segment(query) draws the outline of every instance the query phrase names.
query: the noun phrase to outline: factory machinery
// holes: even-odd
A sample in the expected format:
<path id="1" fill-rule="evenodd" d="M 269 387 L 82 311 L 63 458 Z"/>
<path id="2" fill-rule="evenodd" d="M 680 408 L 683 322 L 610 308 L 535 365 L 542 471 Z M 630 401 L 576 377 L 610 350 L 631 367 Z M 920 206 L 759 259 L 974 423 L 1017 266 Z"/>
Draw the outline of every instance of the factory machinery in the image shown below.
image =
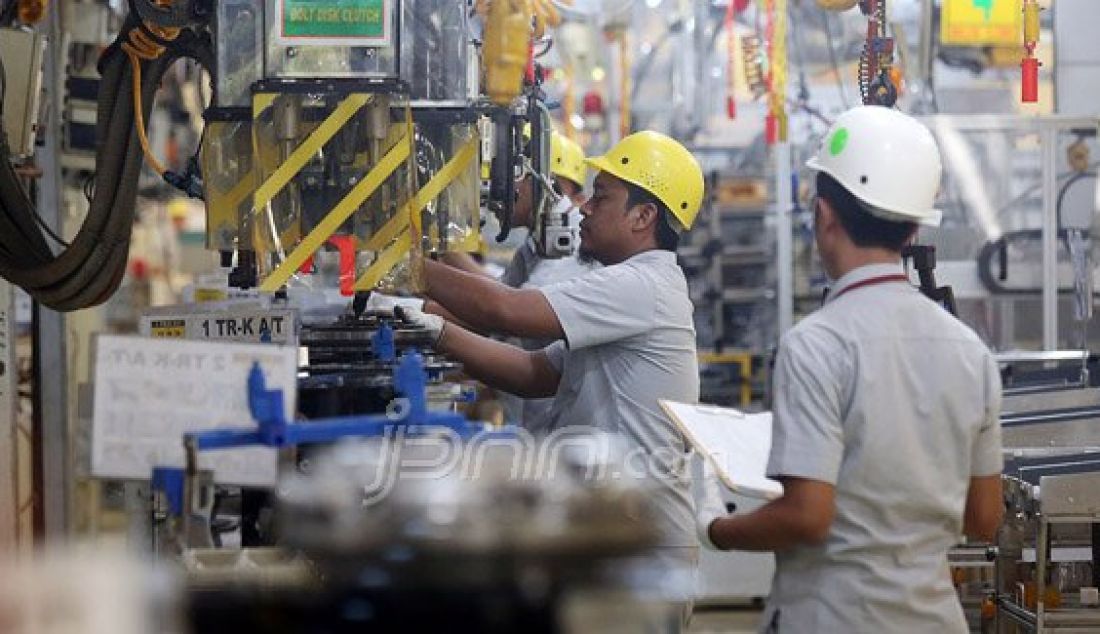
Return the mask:
<path id="1" fill-rule="evenodd" d="M 26 256 L 0 271 L 54 310 L 73 310 L 100 303 L 119 285 L 142 155 L 164 180 L 207 205 L 207 247 L 220 253 L 224 281 L 199 293 L 202 303 L 151 309 L 141 322 L 145 336 L 295 345 L 300 351 L 296 412 L 284 412 L 281 393 L 267 389 L 259 365 L 249 378 L 248 395 L 253 421 L 186 435 L 187 467 L 154 470 L 139 533 L 159 559 L 177 563 L 187 580 L 181 613 L 185 631 L 344 631 L 439 628 L 485 631 L 637 631 L 675 618 L 661 584 L 689 582 L 655 574 L 640 559 L 659 540 L 641 482 L 592 480 L 615 462 L 615 451 L 548 450 L 512 428 L 491 429 L 461 413 L 471 391 L 450 375 L 461 368 L 431 348 L 432 340 L 392 310 L 375 310 L 368 294 L 379 287 L 400 294 L 418 292 L 417 264 L 425 255 L 451 250 L 478 250 L 484 210 L 496 217 L 501 241 L 511 230 L 518 181 L 531 175 L 535 241 L 545 258 L 572 254 L 572 233 L 549 178 L 550 122 L 534 50 L 555 13 L 547 2 L 423 0 L 135 0 L 117 41 L 103 53 L 96 183 L 90 216 L 69 250 L 55 259 L 30 244 L 13 253 Z M 155 87 L 168 64 L 181 57 L 194 58 L 210 73 L 213 92 L 199 153 L 182 173 L 167 172 L 150 154 L 143 130 Z M 274 491 L 226 486 L 198 466 L 201 452 L 262 445 L 280 450 L 279 484 Z M 474 469 L 396 478 L 380 492 L 369 478 L 396 458 L 431 463 L 437 444 L 446 443 Z M 585 442 L 607 448 L 615 442 L 594 437 Z"/>
<path id="2" fill-rule="evenodd" d="M 157 470 L 153 477 L 153 546 L 161 558 L 180 560 L 187 572 L 187 591 L 180 611 L 186 632 L 276 631 L 281 632 L 459 628 L 474 631 L 588 631 L 592 626 L 626 632 L 661 626 L 676 616 L 664 596 L 666 580 L 638 559 L 660 539 L 647 506 L 648 490 L 634 482 L 591 476 L 623 468 L 609 437 L 576 437 L 569 451 L 551 452 L 507 428 L 491 429 L 444 407 L 449 397 L 431 396 L 429 381 L 440 389 L 439 374 L 452 364 L 416 351 L 423 333 L 376 315 L 357 316 L 375 326 L 371 341 L 339 351 L 363 331 L 343 323 L 311 333 L 322 358 L 301 382 L 302 408 L 318 415 L 303 421 L 287 421 L 280 390 L 267 390 L 258 365 L 249 378 L 249 404 L 257 426 L 196 432 L 186 435 L 187 468 Z M 273 505 L 261 493 L 260 510 L 274 511 L 267 528 L 242 494 L 240 512 L 219 513 L 217 506 L 230 496 L 197 466 L 199 452 L 255 445 L 295 449 L 283 469 Z M 254 530 L 239 532 L 241 541 L 271 545 L 215 548 L 246 523 Z M 440 448 L 450 448 L 463 468 L 440 469 Z M 385 414 L 332 416 L 351 409 L 384 410 Z M 396 394 L 404 397 L 399 410 L 392 407 Z"/>
<path id="3" fill-rule="evenodd" d="M 1004 484 L 1006 517 L 995 544 L 972 544 L 958 547 L 949 554 L 953 578 L 959 591 L 972 632 L 1100 632 L 1100 508 L 1100 389 L 1089 386 L 1085 352 L 1061 352 L 1002 355 L 1001 362 L 1011 379 L 1006 384 L 1001 420 L 1005 457 Z"/>

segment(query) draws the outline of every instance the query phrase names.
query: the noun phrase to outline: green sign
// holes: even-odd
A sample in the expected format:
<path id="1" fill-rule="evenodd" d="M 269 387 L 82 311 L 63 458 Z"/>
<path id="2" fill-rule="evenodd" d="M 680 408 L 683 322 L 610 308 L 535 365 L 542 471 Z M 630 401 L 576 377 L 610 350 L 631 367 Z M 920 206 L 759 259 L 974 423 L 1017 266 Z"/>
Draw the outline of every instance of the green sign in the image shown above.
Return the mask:
<path id="1" fill-rule="evenodd" d="M 390 0 L 282 0 L 280 4 L 281 12 L 281 39 L 283 44 L 307 45 L 380 46 L 388 45 L 390 41 L 389 24 Z"/>

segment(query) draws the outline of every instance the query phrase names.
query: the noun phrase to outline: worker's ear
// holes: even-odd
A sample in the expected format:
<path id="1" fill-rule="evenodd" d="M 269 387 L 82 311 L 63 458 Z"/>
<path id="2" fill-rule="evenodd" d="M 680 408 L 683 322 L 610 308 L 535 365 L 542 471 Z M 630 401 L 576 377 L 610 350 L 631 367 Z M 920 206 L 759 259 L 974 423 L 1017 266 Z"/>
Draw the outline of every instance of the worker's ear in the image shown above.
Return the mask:
<path id="1" fill-rule="evenodd" d="M 644 231 L 655 225 L 659 217 L 660 212 L 655 204 L 651 202 L 647 202 L 634 207 L 637 212 L 633 215 L 632 226 L 633 231 Z"/>
<path id="2" fill-rule="evenodd" d="M 816 206 L 814 216 L 814 229 L 816 233 L 823 235 L 828 235 L 834 232 L 840 228 L 839 219 L 834 209 L 828 200 L 822 197 L 816 197 Z"/>

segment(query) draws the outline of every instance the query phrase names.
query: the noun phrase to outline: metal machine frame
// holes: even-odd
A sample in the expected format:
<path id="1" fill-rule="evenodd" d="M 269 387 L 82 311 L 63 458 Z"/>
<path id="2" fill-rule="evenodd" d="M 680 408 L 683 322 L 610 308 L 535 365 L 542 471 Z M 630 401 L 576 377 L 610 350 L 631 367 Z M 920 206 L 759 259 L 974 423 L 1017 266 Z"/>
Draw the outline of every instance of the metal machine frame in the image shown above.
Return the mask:
<path id="1" fill-rule="evenodd" d="M 1043 350 L 1056 350 L 1058 346 L 1057 210 L 1057 133 L 1079 129 L 1097 128 L 1100 118 L 1051 115 L 1035 117 L 1008 115 L 930 115 L 919 119 L 935 133 L 943 127 L 961 132 L 999 132 L 1035 133 L 1039 135 L 1042 176 L 1042 272 Z"/>

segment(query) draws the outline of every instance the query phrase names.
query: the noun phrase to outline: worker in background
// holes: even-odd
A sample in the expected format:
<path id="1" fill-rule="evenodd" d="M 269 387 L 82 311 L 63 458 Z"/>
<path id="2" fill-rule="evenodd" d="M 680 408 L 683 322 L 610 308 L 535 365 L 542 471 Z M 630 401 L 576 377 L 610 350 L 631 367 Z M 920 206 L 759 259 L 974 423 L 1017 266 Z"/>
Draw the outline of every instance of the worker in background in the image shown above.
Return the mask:
<path id="1" fill-rule="evenodd" d="M 512 259 L 500 278 L 501 283 L 513 288 L 538 288 L 580 276 L 599 265 L 591 257 L 582 257 L 580 253 L 558 258 L 542 258 L 533 235 L 529 235 L 522 245 L 516 249 Z M 569 224 L 577 232 L 581 219 L 580 207 L 585 202 L 584 187 L 587 171 L 584 152 L 579 144 L 554 131 L 551 136 L 551 173 L 554 183 L 564 197 L 560 204 L 568 207 Z M 520 424 L 533 434 L 542 435 L 549 431 L 551 398 L 538 398 L 526 399 L 502 392 L 498 396 L 506 420 Z M 533 231 L 535 220 L 532 201 L 532 175 L 527 175 L 519 182 L 517 202 L 514 209 L 514 223 Z M 454 252 L 442 255 L 442 261 L 465 271 L 484 275 L 482 267 L 466 253 Z M 539 350 L 553 341 L 543 338 L 522 338 L 517 341 L 524 350 Z M 580 242 L 575 235 L 574 243 Z"/>
<path id="2" fill-rule="evenodd" d="M 534 239 L 530 236 L 515 252 L 511 261 L 500 278 L 503 283 L 514 288 L 539 288 L 578 277 L 599 266 L 593 258 L 581 254 L 579 249 L 573 255 L 556 258 L 544 258 L 540 256 Z M 569 225 L 574 228 L 574 245 L 580 242 L 577 232 L 582 221 L 580 207 L 585 203 L 584 188 L 587 170 L 584 151 L 580 145 L 555 131 L 551 137 L 551 173 L 555 185 L 564 196 L 559 205 L 568 206 Z M 551 411 L 552 398 L 520 398 L 503 392 L 499 397 L 507 419 L 517 422 L 535 435 L 546 434 L 552 426 Z M 519 345 L 526 350 L 538 350 L 550 344 L 552 340 L 544 338 L 520 338 Z M 530 201 L 530 181 L 532 177 L 526 179 L 528 219 L 525 226 L 532 227 L 534 222 Z"/>
<path id="3" fill-rule="evenodd" d="M 515 288 L 527 285 L 542 286 L 579 275 L 594 267 L 594 261 L 578 252 L 573 257 L 551 258 L 540 257 L 534 238 L 530 236 L 517 250 L 501 278 L 502 282 Z M 551 136 L 551 172 L 554 184 L 565 197 L 559 205 L 568 208 L 570 227 L 578 227 L 581 219 L 580 206 L 585 203 L 584 188 L 586 170 L 584 150 L 578 144 L 555 131 Z M 532 202 L 531 176 L 527 176 L 522 182 L 520 200 L 516 207 L 517 211 L 515 222 L 533 231 L 535 221 Z"/>
<path id="4" fill-rule="evenodd" d="M 639 453 L 656 482 L 655 507 L 665 537 L 656 557 L 670 568 L 693 572 L 698 555 L 685 441 L 658 405 L 658 399 L 697 402 L 699 386 L 692 301 L 675 253 L 681 233 L 691 227 L 703 198 L 703 175 L 693 156 L 675 140 L 655 132 L 638 132 L 623 139 L 604 156 L 585 161 L 598 171 L 592 197 L 581 207 L 581 253 L 605 266 L 544 288 L 515 288 L 435 262 L 425 261 L 423 271 L 426 294 L 463 323 L 480 330 L 555 341 L 541 350 L 529 351 L 483 337 L 440 317 L 413 311 L 405 317 L 438 334 L 436 347 L 463 364 L 465 371 L 489 386 L 527 398 L 555 396 L 551 416 L 554 427 L 587 426 L 622 436 Z M 682 600 L 691 600 L 692 583 L 684 582 Z"/>
<path id="5" fill-rule="evenodd" d="M 540 257 L 533 233 L 529 233 L 528 237 L 516 251 L 501 278 L 504 283 L 517 288 L 529 282 L 542 285 L 582 273 L 596 265 L 590 261 L 582 262 L 578 257 L 570 257 L 545 259 Z M 577 227 L 580 221 L 579 207 L 585 202 L 584 188 L 586 177 L 585 153 L 580 145 L 554 130 L 551 135 L 551 174 L 554 184 L 565 198 L 561 205 L 568 206 L 570 226 Z M 534 232 L 536 219 L 534 211 L 533 190 L 533 176 L 528 173 L 517 181 L 516 196 L 512 220 L 513 225 Z M 442 254 L 441 261 L 471 273 L 488 275 L 484 268 L 470 254 L 456 251 Z"/>
<path id="6" fill-rule="evenodd" d="M 996 361 L 974 332 L 909 284 L 899 254 L 921 224 L 938 225 L 941 213 L 933 207 L 941 176 L 941 157 L 932 134 L 916 120 L 888 108 L 871 106 L 852 109 L 839 117 L 808 167 L 816 172 L 815 239 L 826 272 L 833 281 L 822 308 L 799 323 L 781 340 L 774 375 L 774 424 L 768 474 L 784 484 L 783 496 L 748 514 L 728 516 L 718 507 L 703 509 L 698 517 L 702 543 L 724 549 L 776 552 L 776 571 L 762 630 L 773 632 L 967 632 L 967 625 L 948 572 L 947 552 L 963 536 L 989 541 L 1002 519 L 999 413 L 1001 387 Z"/>
<path id="7" fill-rule="evenodd" d="M 578 143 L 554 130 L 551 139 L 551 172 L 555 183 L 564 195 L 571 200 L 575 208 L 579 209 L 585 202 L 584 190 L 587 170 L 585 163 L 586 157 L 583 149 Z"/>

